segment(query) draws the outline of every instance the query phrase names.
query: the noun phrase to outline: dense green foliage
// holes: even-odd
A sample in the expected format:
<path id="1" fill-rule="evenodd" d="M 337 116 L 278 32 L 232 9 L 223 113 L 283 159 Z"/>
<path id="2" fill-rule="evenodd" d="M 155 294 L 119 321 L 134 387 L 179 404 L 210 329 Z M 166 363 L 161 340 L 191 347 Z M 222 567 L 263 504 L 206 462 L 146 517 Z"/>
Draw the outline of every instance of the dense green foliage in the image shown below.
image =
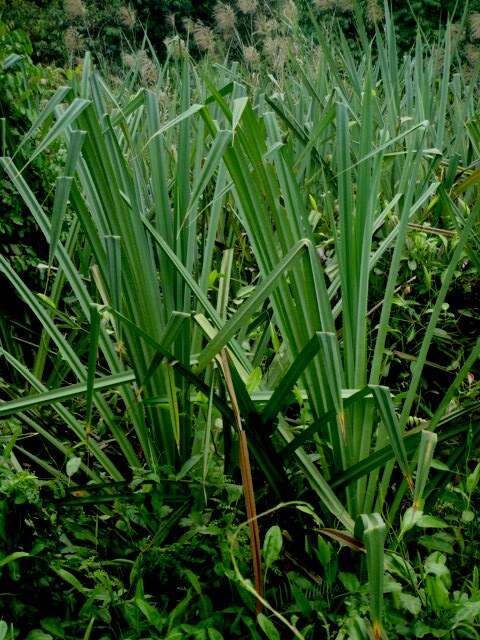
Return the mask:
<path id="1" fill-rule="evenodd" d="M 32 46 L 25 32 L 0 21 L 0 143 L 3 155 L 13 154 L 17 151 L 21 138 L 34 121 L 51 91 L 64 77 L 64 72 L 33 64 L 31 60 Z M 18 199 L 10 182 L 0 176 L 0 198 L 2 209 L 0 220 L 0 251 L 10 259 L 16 270 L 25 280 L 39 288 L 43 272 L 36 267 L 48 256 L 48 248 L 43 238 L 39 236 L 33 218 Z M 48 202 L 51 198 L 50 185 L 57 173 L 58 145 L 54 145 L 45 156 L 38 158 L 25 169 L 25 177 L 42 200 Z M 8 289 L 3 291 L 0 303 L 1 312 L 0 331 L 3 341 L 9 342 L 12 320 L 24 320 L 16 296 Z M 16 155 L 19 163 L 25 164 L 28 157 L 21 148 Z"/>
<path id="2" fill-rule="evenodd" d="M 129 639 L 314 638 L 478 638 L 480 614 L 478 546 L 480 459 L 479 315 L 480 259 L 478 65 L 465 62 L 465 44 L 451 24 L 433 40 L 420 35 L 407 55 L 399 54 L 399 33 L 389 15 L 364 22 L 358 9 L 355 30 L 344 3 L 319 3 L 308 29 L 292 4 L 282 5 L 260 32 L 240 5 L 234 38 L 225 37 L 230 13 L 216 14 L 215 32 L 193 22 L 184 27 L 190 42 L 170 38 L 163 63 L 151 45 L 164 31 L 131 49 L 119 27 L 110 32 L 96 66 L 90 53 L 77 61 L 70 46 L 70 72 L 48 70 L 32 63 L 29 41 L 21 31 L 4 29 L 2 36 L 2 106 L 6 127 L 0 162 L 7 240 L 0 259 L 1 280 L 16 296 L 1 316 L 0 489 L 0 638 Z M 51 9 L 70 12 L 63 29 L 95 46 L 107 20 L 106 7 L 75 2 Z M 36 228 L 34 249 L 12 251 L 16 213 Z M 324 9 L 334 9 L 350 38 L 323 20 Z M 110 16 L 128 22 L 128 15 L 115 6 Z"/>
<path id="3" fill-rule="evenodd" d="M 160 57 L 164 56 L 164 40 L 176 32 L 185 37 L 194 23 L 211 27 L 221 34 L 215 12 L 219 0 L 134 0 L 127 2 L 120 0 L 18 0 L 13 2 L 3 0 L 2 19 L 16 28 L 24 28 L 35 45 L 34 61 L 49 64 L 62 64 L 73 61 L 86 50 L 114 65 L 119 63 L 120 54 L 139 44 L 146 30 Z M 418 27 L 429 36 L 435 35 L 449 17 L 455 22 L 458 35 L 475 49 L 479 34 L 469 20 L 470 15 L 480 11 L 480 0 L 471 0 L 468 4 L 468 15 L 464 13 L 467 5 L 457 0 L 402 0 L 391 4 L 399 47 L 407 51 L 413 44 Z M 376 0 L 296 0 L 295 4 L 302 29 L 310 37 L 315 37 L 310 18 L 311 11 L 322 21 L 329 24 L 332 18 L 351 36 L 355 34 L 354 6 L 356 2 L 368 18 L 368 28 L 372 31 L 377 20 L 381 21 L 383 13 L 383 2 Z M 288 4 L 287 0 L 255 0 L 247 31 L 258 16 L 265 15 L 269 18 Z M 243 14 L 235 0 L 226 0 L 225 4 L 230 5 L 237 12 L 237 21 Z"/>

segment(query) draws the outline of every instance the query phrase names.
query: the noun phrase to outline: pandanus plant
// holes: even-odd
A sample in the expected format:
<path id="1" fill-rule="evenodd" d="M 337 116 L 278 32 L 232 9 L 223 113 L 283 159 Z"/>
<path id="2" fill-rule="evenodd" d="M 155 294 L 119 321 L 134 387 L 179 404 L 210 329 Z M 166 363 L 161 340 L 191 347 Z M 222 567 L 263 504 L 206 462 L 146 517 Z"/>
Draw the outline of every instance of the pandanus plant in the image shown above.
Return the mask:
<path id="1" fill-rule="evenodd" d="M 473 107 L 470 86 L 450 74 L 451 50 L 449 30 L 445 35 L 443 73 L 439 84 L 430 83 L 433 62 L 419 39 L 414 56 L 398 60 L 392 25 L 387 15 L 385 36 L 377 32 L 374 59 L 367 41 L 358 65 L 342 37 L 333 56 L 330 42 L 321 31 L 321 73 L 306 59 L 292 61 L 293 72 L 283 80 L 282 92 L 249 94 L 236 66 L 220 68 L 216 76 L 186 60 L 161 66 L 157 88 L 113 93 L 85 56 L 81 78 L 55 92 L 22 143 L 34 158 L 59 138 L 66 152 L 50 211 L 32 193 L 14 156 L 1 158 L 2 166 L 49 244 L 48 289 L 40 296 L 29 290 L 5 257 L 0 257 L 0 269 L 43 327 L 31 368 L 3 347 L 4 361 L 23 378 L 30 392 L 0 404 L 0 417 L 14 416 L 56 450 L 56 465 L 12 439 L 9 455 L 16 466 L 24 457 L 53 476 L 66 477 L 59 461 L 75 458 L 90 483 L 125 480 L 137 468 L 177 470 L 202 463 L 205 478 L 212 450 L 214 416 L 222 418 L 225 459 L 230 459 L 233 428 L 240 440 L 242 476 L 251 526 L 257 590 L 261 592 L 260 546 L 247 447 L 278 500 L 292 497 L 288 479 L 292 469 L 300 469 L 318 500 L 316 507 L 326 528 L 366 550 L 374 636 L 381 637 L 385 521 L 392 525 L 406 491 L 410 492 L 411 514 L 422 510 L 435 444 L 470 427 L 445 415 L 447 406 L 480 351 L 478 341 L 428 423 L 406 429 L 418 398 L 425 362 L 455 269 L 475 235 L 479 207 L 471 202 L 478 176 L 456 183 L 436 179 L 439 162 L 445 162 L 452 177 L 460 159 L 467 165 L 475 145 L 473 127 L 469 139 L 460 125 Z M 431 206 L 442 206 L 454 214 L 456 240 L 413 367 L 410 383 L 400 402 L 382 384 L 392 308 L 409 228 Z M 258 271 L 248 296 L 234 308 L 235 250 L 245 239 Z M 388 262 L 383 299 L 375 306 L 379 320 L 372 326 L 370 284 L 373 269 Z M 316 228 L 319 216 L 330 230 L 334 251 L 327 269 Z M 62 434 L 46 425 L 41 406 L 48 403 L 65 426 Z M 286 416 L 301 402 L 308 407 L 310 419 L 293 426 Z M 158 91 L 171 83 L 177 88 L 166 108 L 160 106 Z M 84 398 L 82 416 L 71 406 L 71 398 Z M 444 154 L 450 135 L 455 141 L 455 156 Z M 212 272 L 218 275 L 219 289 L 212 288 Z M 207 406 L 205 420 L 197 409 Z M 389 492 L 395 479 L 396 496 Z"/>

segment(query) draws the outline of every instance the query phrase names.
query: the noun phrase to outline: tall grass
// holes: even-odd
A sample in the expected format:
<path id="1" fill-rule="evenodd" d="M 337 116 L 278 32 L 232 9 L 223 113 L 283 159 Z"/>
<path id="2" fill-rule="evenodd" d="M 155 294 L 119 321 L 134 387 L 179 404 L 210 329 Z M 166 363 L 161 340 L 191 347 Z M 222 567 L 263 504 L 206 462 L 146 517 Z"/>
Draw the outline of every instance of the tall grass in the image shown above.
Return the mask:
<path id="1" fill-rule="evenodd" d="M 2 357 L 25 381 L 25 394 L 0 404 L 0 417 L 14 416 L 45 439 L 45 449 L 34 452 L 14 444 L 11 455 L 17 462 L 28 458 L 48 473 L 65 476 L 64 464 L 74 453 L 82 458 L 82 470 L 92 481 L 124 479 L 141 466 L 153 471 L 200 464 L 205 479 L 212 450 L 214 416 L 223 419 L 223 454 L 230 459 L 232 431 L 239 414 L 253 458 L 278 498 L 291 497 L 288 475 L 298 468 L 318 498 L 317 506 L 326 525 L 340 526 L 362 538 L 368 553 L 374 629 L 381 635 L 381 614 L 384 520 L 392 524 L 406 490 L 414 509 L 422 509 L 435 443 L 469 428 L 468 421 L 453 424 L 442 401 L 422 428 L 406 429 L 411 417 L 416 415 L 427 356 L 456 267 L 478 239 L 477 172 L 454 178 L 476 160 L 479 145 L 475 114 L 475 81 L 456 71 L 449 27 L 434 52 L 419 36 L 412 54 L 398 58 L 392 22 L 387 14 L 385 30 L 368 43 L 361 25 L 356 55 L 343 37 L 317 30 L 320 48 L 295 56 L 280 83 L 268 76 L 253 90 L 239 65 L 196 65 L 185 58 L 162 66 L 156 88 L 127 90 L 113 91 L 85 57 L 82 76 L 57 91 L 24 141 L 34 158 L 60 136 L 66 149 L 66 162 L 55 186 L 53 209 L 47 211 L 30 190 L 14 157 L 2 157 L 1 164 L 50 246 L 48 286 L 43 296 L 29 290 L 2 256 L 0 269 L 42 327 L 31 368 L 3 344 Z M 435 208 L 450 214 L 455 241 L 414 362 L 407 390 L 399 397 L 383 386 L 393 304 L 409 230 Z M 383 300 L 371 300 L 372 271 L 386 264 Z M 223 375 L 227 357 L 237 406 L 229 406 Z M 293 426 L 286 416 L 301 402 L 310 418 Z M 46 421 L 41 406 L 49 404 L 58 416 L 54 430 Z M 463 366 L 446 394 L 452 396 L 469 369 Z M 470 364 L 480 355 L 478 342 L 467 360 Z M 379 320 L 372 325 L 370 311 L 375 303 Z M 325 263 L 324 239 L 333 249 Z M 404 484 L 392 495 L 400 473 Z M 158 100 L 171 87 L 167 104 Z M 248 287 L 239 299 L 239 281 Z"/>

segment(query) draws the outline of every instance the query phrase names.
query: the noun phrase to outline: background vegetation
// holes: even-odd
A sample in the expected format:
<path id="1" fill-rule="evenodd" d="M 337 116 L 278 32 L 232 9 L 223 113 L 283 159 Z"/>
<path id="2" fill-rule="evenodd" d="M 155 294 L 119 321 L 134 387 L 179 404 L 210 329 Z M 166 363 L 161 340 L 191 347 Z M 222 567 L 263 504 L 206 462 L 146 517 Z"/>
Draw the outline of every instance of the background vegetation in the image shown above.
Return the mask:
<path id="1" fill-rule="evenodd" d="M 160 16 L 149 4 L 115 5 L 67 0 L 63 3 L 5 5 L 0 29 L 2 256 L 0 459 L 0 638 L 201 638 L 478 638 L 480 609 L 478 542 L 480 461 L 479 444 L 479 134 L 478 95 L 480 16 L 474 5 L 442 7 L 437 23 L 426 3 L 411 4 L 421 29 L 397 2 L 393 19 L 388 5 L 318 1 L 311 13 L 299 2 L 171 3 Z"/>
<path id="2" fill-rule="evenodd" d="M 218 0 L 166 0 L 159 2 L 152 0 L 134 0 L 128 3 L 117 0 L 111 2 L 82 0 L 20 0 L 13 2 L 3 1 L 3 20 L 17 28 L 24 29 L 35 44 L 33 55 L 34 61 L 46 64 L 66 64 L 74 53 L 80 54 L 85 50 L 90 50 L 96 57 L 105 57 L 111 62 L 117 60 L 120 53 L 136 38 L 141 40 L 145 28 L 159 56 L 165 56 L 164 41 L 175 30 L 184 35 L 195 21 L 210 27 L 216 28 L 215 6 Z M 401 0 L 392 4 L 392 10 L 399 47 L 408 50 L 413 42 L 418 26 L 427 36 L 433 36 L 442 28 L 448 17 L 455 23 L 454 29 L 472 44 L 476 44 L 480 32 L 476 23 L 463 19 L 466 3 L 455 0 Z M 355 31 L 353 12 L 354 3 L 349 0 L 316 0 L 309 2 L 298 0 L 295 5 L 303 31 L 309 35 L 313 32 L 309 13 L 312 9 L 319 19 L 330 21 L 333 16 L 351 36 Z M 283 1 L 275 0 L 267 3 L 263 0 L 245 4 L 247 11 L 243 15 L 249 15 L 249 6 L 253 7 L 252 16 L 264 12 L 270 16 L 281 14 Z M 370 26 L 380 19 L 384 13 L 382 3 L 377 0 L 360 0 L 360 4 Z M 480 9 L 479 0 L 472 0 L 468 4 L 468 13 L 475 15 Z M 236 10 L 242 3 L 230 3 Z M 237 10 L 237 21 L 243 13 Z"/>

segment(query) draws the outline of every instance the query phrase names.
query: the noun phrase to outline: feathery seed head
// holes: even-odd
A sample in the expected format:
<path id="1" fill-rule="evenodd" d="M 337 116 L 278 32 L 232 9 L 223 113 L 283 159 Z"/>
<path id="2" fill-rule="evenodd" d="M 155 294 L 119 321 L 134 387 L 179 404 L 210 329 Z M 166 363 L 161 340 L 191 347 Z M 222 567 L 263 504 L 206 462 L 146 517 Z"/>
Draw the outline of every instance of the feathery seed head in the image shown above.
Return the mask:
<path id="1" fill-rule="evenodd" d="M 158 94 L 158 101 L 160 106 L 162 107 L 166 107 L 170 100 L 170 96 L 169 98 L 168 92 L 161 90 Z"/>
<path id="2" fill-rule="evenodd" d="M 182 24 L 184 29 L 187 33 L 191 33 L 193 32 L 195 27 L 195 23 L 191 18 L 187 17 L 182 19 Z"/>
<path id="3" fill-rule="evenodd" d="M 480 49 L 476 45 L 472 44 L 468 44 L 465 49 L 467 59 L 472 66 L 477 66 L 480 62 Z"/>
<path id="4" fill-rule="evenodd" d="M 353 4 L 352 0 L 337 0 L 337 7 L 340 11 L 345 13 L 354 11 L 353 10 Z"/>
<path id="5" fill-rule="evenodd" d="M 284 5 L 282 9 L 282 13 L 285 18 L 290 22 L 296 22 L 298 15 L 298 10 L 296 5 L 293 0 L 287 0 Z"/>
<path id="6" fill-rule="evenodd" d="M 118 76 L 114 75 L 110 77 L 110 81 L 112 85 L 115 89 L 118 89 L 122 87 L 123 85 L 123 80 Z"/>
<path id="7" fill-rule="evenodd" d="M 383 20 L 384 16 L 383 10 L 378 1 L 379 0 L 368 0 L 367 7 L 367 17 L 368 21 L 371 25 L 375 25 Z"/>
<path id="8" fill-rule="evenodd" d="M 316 8 L 320 11 L 326 11 L 334 9 L 336 5 L 336 1 L 334 0 L 315 0 L 315 4 Z"/>
<path id="9" fill-rule="evenodd" d="M 443 48 L 434 45 L 431 49 L 431 56 L 434 68 L 436 72 L 440 72 L 444 63 L 445 56 L 445 52 Z"/>
<path id="10" fill-rule="evenodd" d="M 169 37 L 164 40 L 165 45 L 169 56 L 175 59 L 179 59 L 184 58 L 188 55 L 188 49 L 186 44 L 184 40 L 177 35 L 175 36 Z"/>
<path id="11" fill-rule="evenodd" d="M 243 46 L 243 55 L 246 63 L 253 66 L 259 63 L 260 57 L 258 50 L 253 46 Z"/>
<path id="12" fill-rule="evenodd" d="M 147 86 L 153 85 L 157 82 L 158 78 L 158 71 L 157 67 L 144 51 L 141 57 L 140 70 L 140 76 L 143 84 Z"/>
<path id="13" fill-rule="evenodd" d="M 67 50 L 73 53 L 81 51 L 84 49 L 84 41 L 82 36 L 78 30 L 72 26 L 65 30 L 63 38 L 65 46 Z"/>
<path id="14" fill-rule="evenodd" d="M 127 28 L 133 28 L 136 22 L 136 15 L 135 11 L 132 7 L 128 6 L 121 6 L 118 11 L 118 18 L 121 25 Z"/>
<path id="15" fill-rule="evenodd" d="M 82 1 L 83 0 L 64 0 L 63 5 L 65 14 L 68 19 L 73 20 L 80 18 L 84 18 L 87 12 L 86 8 Z"/>
<path id="16" fill-rule="evenodd" d="M 135 56 L 129 53 L 123 53 L 122 56 L 122 61 L 124 65 L 125 66 L 131 68 L 134 66 L 136 61 Z"/>
<path id="17" fill-rule="evenodd" d="M 269 58 L 274 57 L 276 52 L 276 39 L 273 38 L 269 36 L 267 37 L 266 37 L 263 43 L 263 48 L 265 55 Z"/>
<path id="18" fill-rule="evenodd" d="M 273 18 L 268 18 L 264 14 L 258 15 L 255 20 L 255 32 L 260 35 L 265 36 L 271 34 L 278 29 L 278 22 Z"/>
<path id="19" fill-rule="evenodd" d="M 470 25 L 470 29 L 472 38 L 476 40 L 480 39 L 480 15 L 479 11 L 474 13 L 470 14 L 469 21 Z"/>
<path id="20" fill-rule="evenodd" d="M 224 4 L 223 2 L 218 2 L 215 6 L 214 11 L 216 23 L 218 30 L 224 34 L 229 34 L 233 32 L 235 28 L 236 16 L 232 6 Z"/>
<path id="21" fill-rule="evenodd" d="M 282 71 L 291 54 L 292 44 L 289 38 L 279 36 L 277 37 L 267 37 L 264 41 L 264 52 L 267 58 L 269 58 L 273 66 L 276 71 Z"/>
<path id="22" fill-rule="evenodd" d="M 237 0 L 237 4 L 238 8 L 242 13 L 247 14 L 253 14 L 256 12 L 258 5 L 257 0 Z"/>
<path id="23" fill-rule="evenodd" d="M 211 29 L 200 22 L 195 22 L 193 30 L 193 36 L 195 44 L 200 52 L 212 52 L 215 46 L 215 42 L 214 35 Z"/>
<path id="24" fill-rule="evenodd" d="M 136 67 L 140 68 L 144 61 L 149 59 L 146 50 L 138 50 L 133 53 L 122 53 L 122 60 L 124 65 L 130 68 Z"/>
<path id="25" fill-rule="evenodd" d="M 458 43 L 462 41 L 465 37 L 465 33 L 460 22 L 456 22 L 451 24 L 451 31 L 452 39 L 454 43 Z"/>

